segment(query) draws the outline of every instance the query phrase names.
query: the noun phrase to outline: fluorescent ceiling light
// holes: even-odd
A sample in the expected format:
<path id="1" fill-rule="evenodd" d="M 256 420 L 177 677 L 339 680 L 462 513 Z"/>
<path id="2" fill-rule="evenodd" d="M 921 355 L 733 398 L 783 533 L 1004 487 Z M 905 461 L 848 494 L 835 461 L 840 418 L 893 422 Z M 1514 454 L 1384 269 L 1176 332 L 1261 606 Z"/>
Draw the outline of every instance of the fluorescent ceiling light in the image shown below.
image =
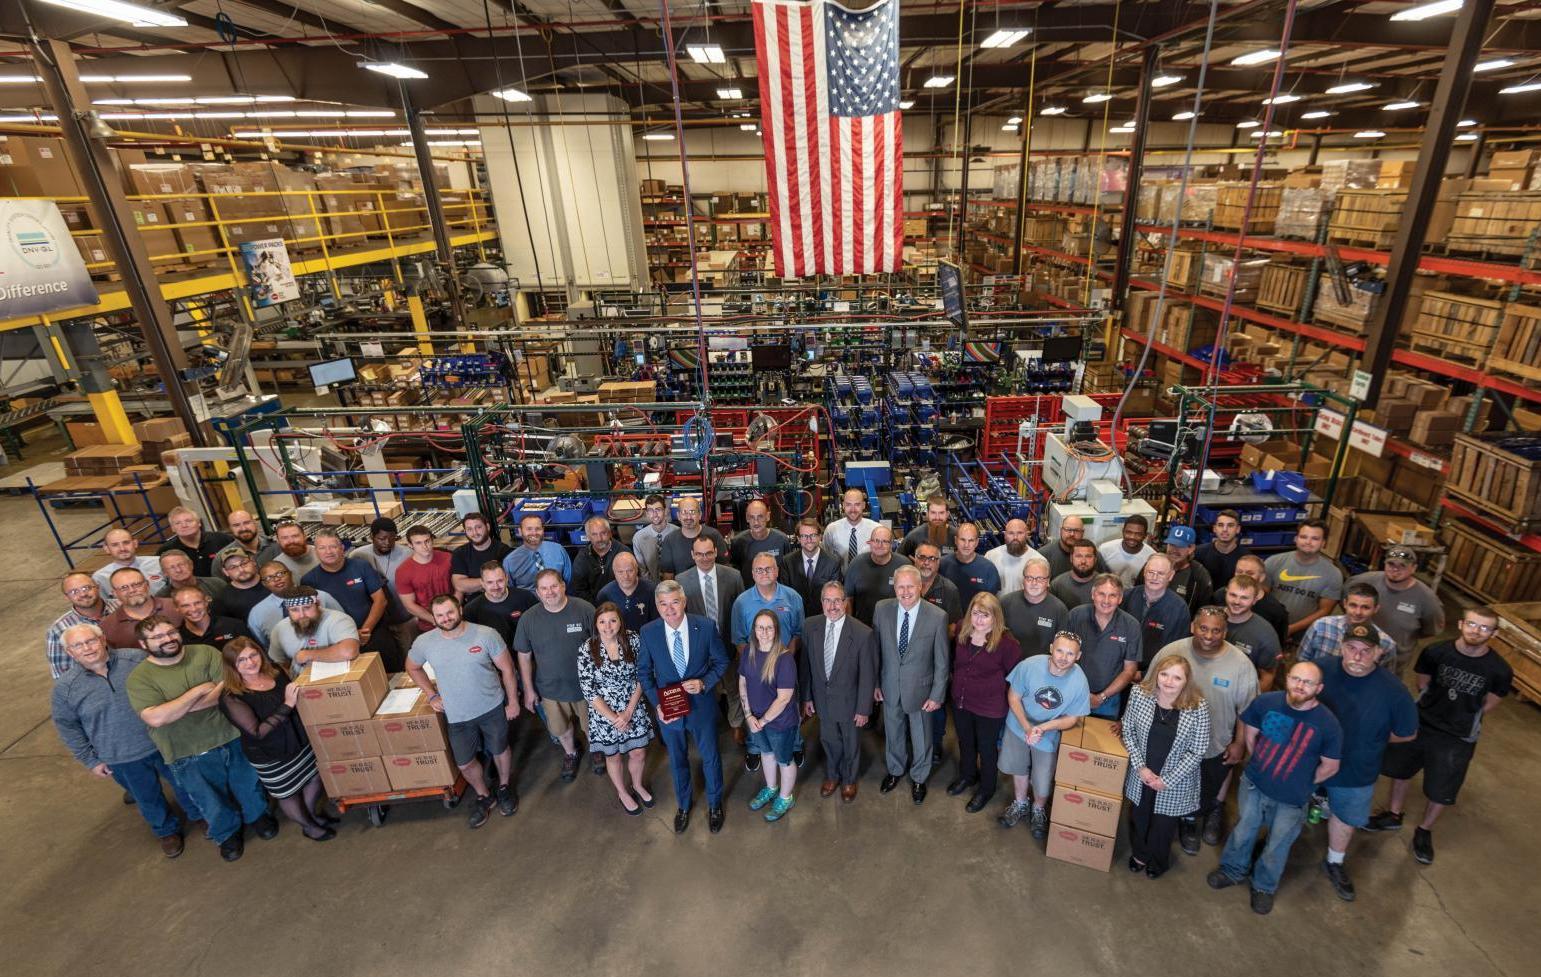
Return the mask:
<path id="1" fill-rule="evenodd" d="M 1482 72 L 1512 67 L 1516 62 L 1510 59 L 1504 58 L 1500 58 L 1477 63 L 1473 67 L 1473 72 Z"/>
<path id="2" fill-rule="evenodd" d="M 903 100 L 899 102 L 899 108 L 902 110 L 907 110 L 912 109 L 915 103 L 914 100 Z"/>
<path id="3" fill-rule="evenodd" d="M 140 6 L 120 0 L 41 0 L 41 2 L 82 13 L 95 14 L 136 26 L 157 27 L 186 27 L 189 23 L 185 19 L 175 14 Z"/>
<path id="4" fill-rule="evenodd" d="M 1052 116 L 1063 115 L 1068 110 L 1062 106 L 1049 106 L 1040 110 L 1040 115 L 1047 116 Z"/>
<path id="5" fill-rule="evenodd" d="M 1461 128 L 1465 128 L 1478 125 L 1477 120 L 1469 119 L 1462 119 L 1456 125 Z"/>
<path id="6" fill-rule="evenodd" d="M 1414 101 L 1402 101 L 1385 104 L 1382 108 L 1383 111 L 1396 111 L 1415 108 L 1419 107 L 1421 103 Z"/>
<path id="7" fill-rule="evenodd" d="M 1310 120 L 1328 118 L 1336 113 L 1324 110 L 1315 110 L 1303 113 L 1300 118 L 1304 120 Z"/>
<path id="8" fill-rule="evenodd" d="M 1277 105 L 1288 104 L 1302 100 L 1304 96 L 1293 94 L 1284 94 L 1269 98 L 1264 98 L 1262 104 L 1267 105 Z"/>
<path id="9" fill-rule="evenodd" d="M 197 119 L 230 119 L 245 118 L 245 113 L 237 111 L 218 111 L 214 112 L 197 112 L 192 115 Z"/>
<path id="10" fill-rule="evenodd" d="M 1184 121 L 1192 119 L 1195 117 L 1195 113 L 1190 110 L 1185 110 L 1172 115 L 1172 121 Z"/>
<path id="11" fill-rule="evenodd" d="M 1096 92 L 1083 97 L 1082 102 L 1088 104 L 1095 104 L 1109 101 L 1113 97 L 1110 93 L 1102 92 Z"/>
<path id="12" fill-rule="evenodd" d="M 114 75 L 81 74 L 79 79 L 84 83 L 186 83 L 192 80 L 191 75 L 177 74 Z"/>
<path id="13" fill-rule="evenodd" d="M 1377 84 L 1368 82 L 1347 82 L 1327 88 L 1325 94 L 1339 95 L 1352 93 L 1369 90 L 1377 87 Z"/>
<path id="14" fill-rule="evenodd" d="M 57 116 L 51 114 L 29 115 L 0 115 L 0 122 L 21 123 L 35 123 L 39 121 L 57 121 Z"/>
<path id="15" fill-rule="evenodd" d="M 1506 87 L 1500 90 L 1500 94 L 1512 94 L 1527 93 L 1541 90 L 1541 83 L 1535 82 L 1530 82 L 1524 84 Z"/>
<path id="16" fill-rule="evenodd" d="M 1019 125 L 1023 120 L 1021 116 L 1014 115 L 1008 118 L 1006 122 L 1007 125 Z"/>
<path id="17" fill-rule="evenodd" d="M 726 60 L 724 52 L 719 45 L 711 44 L 703 45 L 687 45 L 687 52 L 690 58 L 697 63 L 706 64 L 723 64 Z"/>
<path id="18" fill-rule="evenodd" d="M 998 29 L 982 41 L 980 45 L 983 49 L 1006 48 L 1011 47 L 1018 43 L 1030 33 L 1030 29 Z"/>
<path id="19" fill-rule="evenodd" d="M 1265 49 L 1241 55 L 1233 59 L 1230 64 L 1234 66 L 1248 66 L 1264 64 L 1281 58 L 1282 52 L 1276 49 Z"/>
<path id="20" fill-rule="evenodd" d="M 341 110 L 301 110 L 294 113 L 298 117 L 327 118 L 341 118 L 347 114 Z"/>
<path id="21" fill-rule="evenodd" d="M 1128 134 L 1134 132 L 1134 127 L 1127 125 L 1110 127 L 1108 131 L 1112 134 Z"/>
<path id="22" fill-rule="evenodd" d="M 1457 12 L 1463 5 L 1464 0 L 1436 0 L 1428 3 L 1398 11 L 1390 16 L 1391 21 L 1418 21 L 1445 14 Z"/>
<path id="23" fill-rule="evenodd" d="M 748 123 L 742 123 L 738 126 L 741 131 L 755 131 L 758 127 L 756 123 L 750 122 Z"/>
<path id="24" fill-rule="evenodd" d="M 247 118 L 292 118 L 296 116 L 296 112 L 285 110 L 263 110 L 245 113 Z"/>
<path id="25" fill-rule="evenodd" d="M 1244 120 L 1244 121 L 1236 123 L 1236 128 L 1245 129 L 1256 128 L 1262 124 L 1258 121 L 1254 120 Z"/>
<path id="26" fill-rule="evenodd" d="M 1257 131 L 1249 134 L 1249 138 L 1281 138 L 1286 134 L 1282 131 L 1276 130 L 1270 130 L 1266 131 Z"/>
<path id="27" fill-rule="evenodd" d="M 1455 137 L 1456 141 L 1476 141 L 1481 137 L 1476 133 L 1462 133 Z"/>
<path id="28" fill-rule="evenodd" d="M 0 77 L 0 84 L 33 84 L 41 81 L 40 77 L 33 75 L 5 75 Z"/>
<path id="29" fill-rule="evenodd" d="M 1018 124 L 1003 124 L 1001 130 L 1007 132 L 1018 132 L 1020 128 Z"/>
<path id="30" fill-rule="evenodd" d="M 393 110 L 346 110 L 345 115 L 351 118 L 381 118 L 394 117 L 397 113 Z"/>
<path id="31" fill-rule="evenodd" d="M 930 88 L 942 88 L 951 85 L 955 79 L 955 76 L 949 75 L 935 75 L 930 77 L 923 83 L 923 87 Z"/>
<path id="32" fill-rule="evenodd" d="M 642 139 L 646 141 L 673 141 L 675 138 L 674 134 L 666 132 L 651 132 L 643 134 Z"/>
<path id="33" fill-rule="evenodd" d="M 524 92 L 516 88 L 511 87 L 505 89 L 493 91 L 491 94 L 505 101 L 517 103 L 518 102 L 529 102 L 533 100 L 531 96 Z"/>
<path id="34" fill-rule="evenodd" d="M 1385 132 L 1377 130 L 1364 130 L 1354 133 L 1354 138 L 1367 139 L 1381 138 L 1385 136 Z"/>
<path id="35" fill-rule="evenodd" d="M 426 73 L 418 69 L 395 62 L 363 62 L 360 67 L 398 79 L 424 79 L 428 77 Z"/>
<path id="36" fill-rule="evenodd" d="M 1162 74 L 1152 79 L 1151 84 L 1151 88 L 1161 88 L 1176 84 L 1183 80 L 1183 76 Z"/>
<path id="37" fill-rule="evenodd" d="M 717 89 L 717 95 L 719 99 L 730 100 L 739 100 L 743 98 L 742 89 L 734 87 L 732 88 L 721 88 Z"/>
<path id="38" fill-rule="evenodd" d="M 427 145 L 431 147 L 481 147 L 481 140 L 439 140 L 437 141 L 428 141 Z M 410 141 L 400 143 L 399 146 L 403 148 L 408 148 L 414 145 Z"/>

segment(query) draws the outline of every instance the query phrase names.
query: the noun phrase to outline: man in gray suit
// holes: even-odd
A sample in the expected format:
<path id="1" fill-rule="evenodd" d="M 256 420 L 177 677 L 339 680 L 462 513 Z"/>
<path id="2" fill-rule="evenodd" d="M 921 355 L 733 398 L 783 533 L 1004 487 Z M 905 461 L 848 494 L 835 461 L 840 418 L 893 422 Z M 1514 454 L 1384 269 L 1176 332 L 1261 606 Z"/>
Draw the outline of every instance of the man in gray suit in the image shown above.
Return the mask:
<path id="1" fill-rule="evenodd" d="M 823 586 L 821 596 L 822 614 L 809 618 L 804 625 L 804 650 L 799 657 L 799 688 L 805 717 L 819 716 L 819 731 L 826 762 L 826 774 L 820 789 L 821 796 L 830 797 L 839 785 L 844 803 L 855 801 L 859 768 L 859 730 L 867 725 L 872 711 L 877 673 L 877 648 L 872 630 L 846 614 L 846 595 L 842 584 L 832 580 Z"/>
<path id="2" fill-rule="evenodd" d="M 895 598 L 878 602 L 873 618 L 880 654 L 880 683 L 876 697 L 884 706 L 886 775 L 879 788 L 885 794 L 895 789 L 908 762 L 914 804 L 922 804 L 926 794 L 926 782 L 933 764 L 929 713 L 935 712 L 944 703 L 949 676 L 950 654 L 947 616 L 940 608 L 920 599 L 921 573 L 911 565 L 894 571 Z"/>
<path id="3" fill-rule="evenodd" d="M 725 647 L 732 650 L 731 633 L 732 610 L 735 601 L 744 589 L 741 575 L 736 568 L 718 563 L 717 544 L 703 532 L 691 544 L 693 568 L 675 576 L 685 593 L 687 613 L 708 618 L 717 626 Z M 730 651 L 728 668 L 718 686 L 719 694 L 726 698 L 728 720 L 736 743 L 742 747 L 747 741 L 741 702 L 738 693 L 737 655 Z M 760 762 L 759 755 L 749 754 L 745 760 L 746 770 L 758 770 Z"/>

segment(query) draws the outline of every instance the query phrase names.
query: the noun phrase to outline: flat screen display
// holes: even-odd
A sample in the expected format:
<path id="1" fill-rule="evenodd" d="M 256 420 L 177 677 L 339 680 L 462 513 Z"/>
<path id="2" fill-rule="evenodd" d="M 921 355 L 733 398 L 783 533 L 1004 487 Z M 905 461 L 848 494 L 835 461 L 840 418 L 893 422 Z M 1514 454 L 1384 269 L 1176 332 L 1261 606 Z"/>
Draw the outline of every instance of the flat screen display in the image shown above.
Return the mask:
<path id="1" fill-rule="evenodd" d="M 313 385 L 318 387 L 353 382 L 357 377 L 354 364 L 351 358 L 342 358 L 310 365 L 309 369 L 312 379 Z"/>

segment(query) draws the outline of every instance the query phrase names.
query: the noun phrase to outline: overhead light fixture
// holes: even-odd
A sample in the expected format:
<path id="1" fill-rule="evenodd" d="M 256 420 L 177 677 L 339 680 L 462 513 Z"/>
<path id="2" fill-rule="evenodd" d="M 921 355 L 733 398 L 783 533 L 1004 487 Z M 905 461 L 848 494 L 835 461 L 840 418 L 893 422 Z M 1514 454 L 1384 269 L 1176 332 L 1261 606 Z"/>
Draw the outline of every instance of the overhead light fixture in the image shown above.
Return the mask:
<path id="1" fill-rule="evenodd" d="M 1053 116 L 1064 115 L 1067 110 L 1064 106 L 1049 106 L 1040 110 L 1040 115 L 1047 116 Z"/>
<path id="2" fill-rule="evenodd" d="M 1478 121 L 1471 119 L 1462 119 L 1456 124 L 1460 128 L 1466 128 L 1478 125 Z"/>
<path id="3" fill-rule="evenodd" d="M 52 114 L 26 114 L 24 115 L 0 115 L 0 123 L 36 123 L 40 121 L 46 122 L 57 121 L 57 116 Z"/>
<path id="4" fill-rule="evenodd" d="M 1455 137 L 1456 141 L 1465 141 L 1469 142 L 1478 140 L 1481 136 L 1477 133 L 1460 133 Z"/>
<path id="5" fill-rule="evenodd" d="M 1113 97 L 1110 93 L 1102 92 L 1099 92 L 1086 95 L 1081 102 L 1088 104 L 1095 104 L 1109 101 Z"/>
<path id="6" fill-rule="evenodd" d="M 237 111 L 218 111 L 214 112 L 196 112 L 192 116 L 197 119 L 234 119 L 245 118 L 245 113 Z"/>
<path id="7" fill-rule="evenodd" d="M 689 56 L 694 62 L 702 64 L 723 64 L 726 60 L 724 52 L 719 45 L 711 44 L 699 44 L 697 45 L 687 45 L 686 49 Z"/>
<path id="8" fill-rule="evenodd" d="M 1265 131 L 1257 131 L 1249 134 L 1249 138 L 1281 138 L 1286 134 L 1282 131 L 1276 130 L 1269 130 Z"/>
<path id="9" fill-rule="evenodd" d="M 1500 90 L 1500 94 L 1514 94 L 1527 93 L 1537 91 L 1541 91 L 1541 82 L 1530 82 L 1524 84 L 1506 87 Z"/>
<path id="10" fill-rule="evenodd" d="M 1261 123 L 1255 120 L 1246 120 L 1236 123 L 1235 127 L 1241 129 L 1249 129 L 1259 127 Z"/>
<path id="11" fill-rule="evenodd" d="M 1419 107 L 1421 103 L 1414 101 L 1400 101 L 1387 104 L 1381 107 L 1383 111 L 1396 111 L 1410 109 Z"/>
<path id="12" fill-rule="evenodd" d="M 296 117 L 315 118 L 338 118 L 343 117 L 347 114 L 341 110 L 300 110 L 295 113 Z"/>
<path id="13" fill-rule="evenodd" d="M 0 75 L 0 84 L 35 84 L 41 81 L 40 77 L 33 75 Z"/>
<path id="14" fill-rule="evenodd" d="M 1030 29 L 998 29 L 982 41 L 980 45 L 984 49 L 1007 48 L 1014 46 L 1030 34 Z"/>
<path id="15" fill-rule="evenodd" d="M 1001 130 L 1007 132 L 1018 132 L 1020 128 L 1019 124 L 1006 123 L 1002 125 Z"/>
<path id="16" fill-rule="evenodd" d="M 1329 118 L 1336 113 L 1324 110 L 1314 110 L 1312 111 L 1303 113 L 1300 117 L 1303 120 L 1311 120 Z"/>
<path id="17" fill-rule="evenodd" d="M 1238 56 L 1229 63 L 1233 66 L 1250 66 L 1264 64 L 1279 59 L 1282 55 L 1282 51 L 1275 49 L 1263 49 Z"/>
<path id="18" fill-rule="evenodd" d="M 394 110 L 346 110 L 345 115 L 350 118 L 382 118 L 395 117 L 396 113 Z"/>
<path id="19" fill-rule="evenodd" d="M 1183 80 L 1183 76 L 1163 74 L 1159 75 L 1152 79 L 1151 84 L 1151 88 L 1161 88 L 1170 86 L 1178 83 Z"/>
<path id="20" fill-rule="evenodd" d="M 1386 133 L 1378 130 L 1363 130 L 1354 133 L 1353 137 L 1360 139 L 1372 139 L 1385 137 Z"/>
<path id="21" fill-rule="evenodd" d="M 1504 58 L 1500 58 L 1477 63 L 1473 67 L 1473 72 L 1483 72 L 1502 69 L 1514 66 L 1516 62 L 1510 59 Z"/>
<path id="22" fill-rule="evenodd" d="M 1189 110 L 1185 110 L 1172 115 L 1172 121 L 1186 121 L 1195 118 L 1195 112 Z"/>
<path id="23" fill-rule="evenodd" d="M 742 131 L 755 131 L 758 127 L 757 123 L 750 122 L 748 123 L 740 123 L 739 128 Z"/>
<path id="24" fill-rule="evenodd" d="M 94 14 L 142 27 L 188 27 L 188 21 L 174 14 L 118 0 L 40 0 L 44 3 L 82 13 Z"/>
<path id="25" fill-rule="evenodd" d="M 1465 0 L 1434 0 L 1434 1 L 1398 11 L 1392 14 L 1389 19 L 1393 21 L 1419 21 L 1433 17 L 1456 12 L 1463 6 Z"/>
<path id="26" fill-rule="evenodd" d="M 730 88 L 721 88 L 717 89 L 717 95 L 719 99 L 728 100 L 739 100 L 743 98 L 742 89 L 735 87 Z"/>
<path id="27" fill-rule="evenodd" d="M 1378 86 L 1376 83 L 1364 82 L 1348 82 L 1326 88 L 1326 94 L 1336 95 L 1349 94 L 1372 89 Z"/>
<path id="28" fill-rule="evenodd" d="M 421 70 L 395 62 L 364 62 L 359 65 L 363 68 L 395 78 L 404 80 L 411 79 L 425 79 L 429 76 Z"/>
<path id="29" fill-rule="evenodd" d="M 646 133 L 642 136 L 644 141 L 672 141 L 676 138 L 673 133 L 665 132 L 652 132 Z"/>
<path id="30" fill-rule="evenodd" d="M 1280 105 L 1293 103 L 1303 100 L 1303 96 L 1294 94 L 1284 94 L 1263 99 L 1262 104 L 1267 105 Z"/>
<path id="31" fill-rule="evenodd" d="M 901 100 L 898 107 L 902 110 L 910 110 L 915 104 L 914 100 Z"/>
<path id="32" fill-rule="evenodd" d="M 952 84 L 956 76 L 948 75 L 935 75 L 930 77 L 923 83 L 923 87 L 928 88 L 943 88 Z"/>
<path id="33" fill-rule="evenodd" d="M 532 96 L 523 91 L 512 87 L 494 91 L 490 93 L 500 99 L 511 103 L 528 102 L 533 101 Z"/>
<path id="34" fill-rule="evenodd" d="M 140 83 L 185 83 L 193 80 L 190 75 L 178 74 L 109 75 L 82 74 L 78 77 L 82 83 L 121 83 L 125 84 Z"/>
<path id="35" fill-rule="evenodd" d="M 1006 121 L 1006 125 L 1019 125 L 1023 120 L 1022 116 L 1016 115 L 1009 117 Z"/>

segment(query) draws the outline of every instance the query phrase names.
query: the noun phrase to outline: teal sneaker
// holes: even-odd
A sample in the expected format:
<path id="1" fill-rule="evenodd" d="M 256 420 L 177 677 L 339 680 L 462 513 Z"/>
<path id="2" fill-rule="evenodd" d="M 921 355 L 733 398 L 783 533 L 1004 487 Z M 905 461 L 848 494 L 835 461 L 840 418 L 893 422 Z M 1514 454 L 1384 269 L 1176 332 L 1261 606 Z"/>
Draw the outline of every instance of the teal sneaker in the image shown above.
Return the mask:
<path id="1" fill-rule="evenodd" d="M 767 822 L 774 822 L 782 818 L 791 810 L 795 803 L 794 798 L 789 796 L 778 796 L 771 808 L 764 816 Z"/>
<path id="2" fill-rule="evenodd" d="M 772 802 L 777 796 L 777 789 L 766 786 L 760 789 L 749 802 L 749 809 L 752 811 L 759 811 Z"/>

